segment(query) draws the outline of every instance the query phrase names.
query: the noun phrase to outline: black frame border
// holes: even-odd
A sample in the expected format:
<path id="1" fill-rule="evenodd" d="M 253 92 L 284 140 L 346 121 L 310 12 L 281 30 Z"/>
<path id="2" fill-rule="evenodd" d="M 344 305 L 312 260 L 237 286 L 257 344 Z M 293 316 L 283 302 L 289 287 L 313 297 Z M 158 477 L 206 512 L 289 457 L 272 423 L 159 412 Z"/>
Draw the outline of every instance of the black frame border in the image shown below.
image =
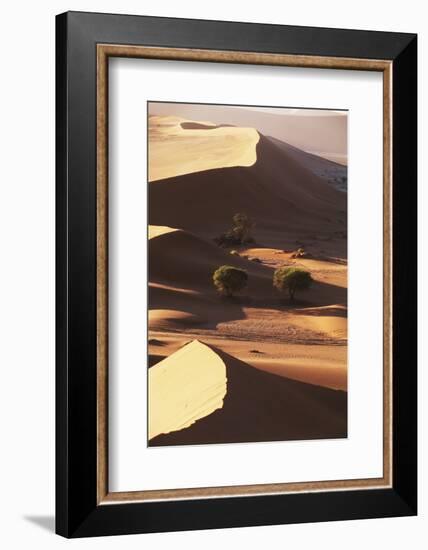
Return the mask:
<path id="1" fill-rule="evenodd" d="M 56 17 L 56 347 L 56 533 L 66 537 L 77 537 L 326 521 L 415 515 L 417 511 L 417 289 L 417 36 L 413 34 L 288 26 L 74 12 L 67 12 Z M 238 497 L 206 498 L 176 501 L 97 504 L 97 402 L 96 349 L 96 43 L 321 56 L 393 61 L 393 188 L 392 192 L 393 208 L 393 310 L 393 481 L 392 488 L 330 491 Z"/>

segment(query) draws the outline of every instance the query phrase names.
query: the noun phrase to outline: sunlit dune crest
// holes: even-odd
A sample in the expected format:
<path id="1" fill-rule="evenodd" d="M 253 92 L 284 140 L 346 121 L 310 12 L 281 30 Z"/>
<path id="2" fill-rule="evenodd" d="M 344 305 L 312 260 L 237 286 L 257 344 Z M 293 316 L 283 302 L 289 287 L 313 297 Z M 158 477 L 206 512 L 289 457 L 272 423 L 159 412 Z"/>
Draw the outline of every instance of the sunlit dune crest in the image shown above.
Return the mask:
<path id="1" fill-rule="evenodd" d="M 213 345 L 195 340 L 149 369 L 149 392 L 156 390 L 156 395 L 148 393 L 155 403 L 149 403 L 149 415 L 157 415 L 149 425 L 149 446 L 221 443 L 299 439 L 346 437 L 346 393 L 297 382 L 253 367 Z"/>
<path id="2" fill-rule="evenodd" d="M 167 103 L 160 103 L 154 102 L 149 105 L 150 112 L 155 116 L 180 118 L 180 121 L 189 120 L 203 123 L 208 119 L 212 125 L 226 123 L 239 127 L 250 127 L 255 128 L 263 135 L 273 137 L 305 151 L 313 152 L 339 162 L 346 164 L 347 152 L 347 123 L 348 119 L 346 111 L 302 109 L 267 108 L 218 105 Z"/>
<path id="3" fill-rule="evenodd" d="M 148 236 L 149 240 L 156 237 L 160 236 L 177 231 L 177 230 L 178 229 L 167 226 L 165 226 L 149 225 L 148 230 Z"/>
<path id="4" fill-rule="evenodd" d="M 244 167 L 251 166 L 257 161 L 256 146 L 260 138 L 259 133 L 253 128 L 220 126 L 204 121 L 195 122 L 180 117 L 168 116 L 149 116 L 149 140 L 150 144 L 148 157 L 149 167 L 149 181 L 153 181 L 218 168 L 234 167 L 239 166 Z"/>
<path id="5" fill-rule="evenodd" d="M 149 439 L 161 434 L 165 434 L 183 429 L 188 427 L 198 420 L 207 416 L 223 406 L 223 400 L 227 390 L 226 367 L 221 358 L 209 347 L 197 340 L 194 340 L 150 369 L 148 375 L 149 393 Z"/>
<path id="6" fill-rule="evenodd" d="M 339 341 L 346 341 L 348 332 L 347 327 L 347 307 L 340 304 L 328 305 L 330 306 L 312 307 L 297 310 L 290 323 L 295 326 L 308 329 L 316 332 L 323 333 Z"/>
<path id="7" fill-rule="evenodd" d="M 149 312 L 149 324 L 152 329 L 169 329 L 173 326 L 180 327 L 197 325 L 202 322 L 201 318 L 197 315 L 185 311 L 166 309 L 151 309 Z M 172 292 L 176 293 L 178 289 L 173 289 Z"/>
<path id="8" fill-rule="evenodd" d="M 290 322 L 294 326 L 302 328 L 327 335 L 332 338 L 346 341 L 347 337 L 347 318 L 338 316 L 316 315 L 294 315 Z"/>

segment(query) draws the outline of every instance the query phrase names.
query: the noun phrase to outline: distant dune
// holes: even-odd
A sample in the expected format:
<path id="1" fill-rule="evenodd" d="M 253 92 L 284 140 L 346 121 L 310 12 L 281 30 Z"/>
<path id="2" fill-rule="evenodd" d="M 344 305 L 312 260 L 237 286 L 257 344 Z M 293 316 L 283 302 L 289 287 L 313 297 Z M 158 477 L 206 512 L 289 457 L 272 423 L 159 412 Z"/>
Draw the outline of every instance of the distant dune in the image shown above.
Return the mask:
<path id="1" fill-rule="evenodd" d="M 294 381 L 266 372 L 261 371 L 223 352 L 215 347 L 195 340 L 149 370 L 149 446 L 244 442 L 347 437 L 346 421 L 347 397 L 345 392 L 331 390 Z"/>
<path id="2" fill-rule="evenodd" d="M 336 188 L 343 191 L 347 191 L 347 167 L 346 163 L 341 155 L 328 154 L 322 155 L 312 154 L 304 151 L 285 142 L 271 137 L 270 139 L 290 155 L 294 159 L 316 175 L 323 178 Z"/>
<path id="3" fill-rule="evenodd" d="M 345 114 L 332 111 L 312 111 L 293 109 L 268 109 L 246 108 L 235 106 L 209 105 L 150 102 L 149 109 L 151 114 L 164 116 L 175 115 L 196 122 L 204 122 L 208 121 L 212 124 L 230 124 L 240 127 L 248 127 L 255 128 L 262 134 L 273 137 L 306 151 L 319 154 L 340 162 L 346 164 L 347 154 L 347 118 Z"/>

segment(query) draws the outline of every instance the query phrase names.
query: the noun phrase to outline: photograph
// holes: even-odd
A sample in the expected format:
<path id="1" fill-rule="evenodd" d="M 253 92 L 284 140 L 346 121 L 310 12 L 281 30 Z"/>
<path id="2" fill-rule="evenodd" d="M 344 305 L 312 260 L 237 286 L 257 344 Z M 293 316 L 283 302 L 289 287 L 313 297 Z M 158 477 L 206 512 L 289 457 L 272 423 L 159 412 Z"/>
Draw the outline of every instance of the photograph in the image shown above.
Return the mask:
<path id="1" fill-rule="evenodd" d="M 420 109 L 428 74 L 428 21 L 421 2 L 287 2 L 198 1 L 9 2 L 2 5 L 3 84 L 0 88 L 2 142 L 0 219 L 2 240 L 1 299 L 1 456 L 0 547 L 6 550 L 65 550 L 110 550 L 263 550 L 284 546 L 292 550 L 365 550 L 379 545 L 388 550 L 421 550 L 428 545 L 428 476 L 421 470 L 426 461 L 427 330 L 426 253 L 428 198 L 423 167 L 428 156 L 419 139 L 428 127 L 428 109 Z"/>
<path id="2" fill-rule="evenodd" d="M 233 105 L 163 102 L 153 100 L 147 103 L 147 174 L 148 214 L 147 241 L 148 291 L 148 390 L 148 447 L 286 441 L 348 438 L 347 336 L 348 243 L 347 234 L 348 168 L 348 110 L 300 108 L 295 106 Z"/>

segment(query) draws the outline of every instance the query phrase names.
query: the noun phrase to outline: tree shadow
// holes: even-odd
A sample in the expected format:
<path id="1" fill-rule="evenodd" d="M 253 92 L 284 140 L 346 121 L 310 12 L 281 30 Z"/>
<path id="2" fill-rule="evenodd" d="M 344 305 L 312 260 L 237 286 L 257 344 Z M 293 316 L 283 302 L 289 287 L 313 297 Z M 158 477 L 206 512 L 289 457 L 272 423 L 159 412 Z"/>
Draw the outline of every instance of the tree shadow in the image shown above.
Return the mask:
<path id="1" fill-rule="evenodd" d="M 338 307 L 323 311 L 310 309 L 334 305 L 347 307 L 347 289 L 333 284 L 317 281 L 309 291 L 299 296 L 291 303 L 287 298 L 267 287 L 264 294 L 261 289 L 254 295 L 249 294 L 227 298 L 220 296 L 214 292 L 188 294 L 179 292 L 169 288 L 150 288 L 149 295 L 150 309 L 178 310 L 187 313 L 195 318 L 195 322 L 181 321 L 171 321 L 177 331 L 191 328 L 215 329 L 221 323 L 246 319 L 245 308 L 260 309 L 268 309 L 305 315 L 347 317 L 347 311 Z"/>
<path id="2" fill-rule="evenodd" d="M 198 293 L 188 294 L 170 288 L 149 286 L 149 310 L 173 310 L 186 313 L 194 319 L 193 323 L 186 320 L 171 319 L 170 325 L 178 328 L 188 329 L 191 327 L 201 327 L 211 329 L 216 328 L 218 323 L 245 319 L 246 315 L 243 309 L 243 303 L 238 300 L 225 300 L 220 296 L 214 293 Z"/>

